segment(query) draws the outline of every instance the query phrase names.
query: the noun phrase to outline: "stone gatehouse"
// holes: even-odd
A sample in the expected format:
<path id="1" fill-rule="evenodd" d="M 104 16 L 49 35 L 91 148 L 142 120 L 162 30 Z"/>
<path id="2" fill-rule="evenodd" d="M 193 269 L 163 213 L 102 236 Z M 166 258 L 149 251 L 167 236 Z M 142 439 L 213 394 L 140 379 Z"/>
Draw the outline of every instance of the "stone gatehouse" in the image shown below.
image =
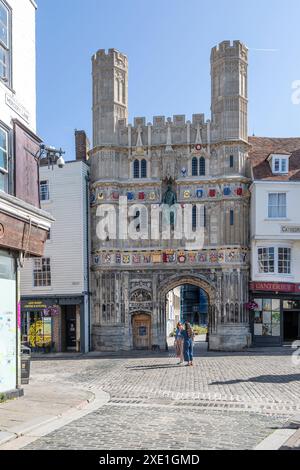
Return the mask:
<path id="1" fill-rule="evenodd" d="M 205 290 L 209 298 L 209 345 L 211 350 L 241 350 L 251 343 L 249 316 L 247 308 L 249 277 L 249 194 L 247 107 L 247 82 L 248 50 L 240 41 L 225 41 L 211 51 L 211 119 L 207 120 L 203 114 L 194 114 L 189 121 L 183 114 L 171 117 L 155 116 L 152 123 L 147 123 L 145 117 L 137 117 L 132 124 L 128 124 L 128 62 L 126 56 L 114 49 L 108 51 L 100 50 L 93 56 L 93 122 L 94 128 L 93 147 L 90 153 L 91 169 L 92 294 L 92 326 L 93 348 L 97 350 L 127 350 L 140 346 L 147 348 L 166 348 L 166 294 L 175 287 L 186 284 L 195 285 Z M 133 240 L 125 237 L 111 237 L 109 233 L 101 240 L 97 231 L 100 209 L 109 205 L 117 208 L 121 199 L 127 201 L 128 208 L 137 207 L 128 217 L 130 223 L 134 223 L 138 234 L 141 230 L 143 207 L 159 207 L 164 202 L 171 200 L 184 209 L 188 204 L 192 209 L 190 222 L 195 232 L 200 225 L 204 234 L 202 247 L 192 247 L 173 237 L 167 240 L 138 236 Z M 124 233 L 123 223 L 117 222 L 118 233 Z M 194 207 L 201 207 L 201 214 Z"/>

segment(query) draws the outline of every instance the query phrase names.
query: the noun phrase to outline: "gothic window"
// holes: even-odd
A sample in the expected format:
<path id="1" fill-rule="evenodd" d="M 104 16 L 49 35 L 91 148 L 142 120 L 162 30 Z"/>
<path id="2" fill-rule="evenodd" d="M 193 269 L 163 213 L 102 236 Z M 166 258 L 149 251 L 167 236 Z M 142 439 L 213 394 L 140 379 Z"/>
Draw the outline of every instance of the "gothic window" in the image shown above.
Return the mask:
<path id="1" fill-rule="evenodd" d="M 139 160 L 135 160 L 134 163 L 134 168 L 133 170 L 134 174 L 134 178 L 136 179 L 140 178 L 140 164 Z"/>
<path id="2" fill-rule="evenodd" d="M 197 227 L 197 206 L 194 205 L 192 209 L 192 230 L 195 231 L 196 231 Z"/>
<path id="3" fill-rule="evenodd" d="M 205 176 L 206 172 L 206 165 L 205 158 L 203 157 L 200 158 L 199 166 L 200 172 L 200 176 Z"/>
<path id="4" fill-rule="evenodd" d="M 230 168 L 234 168 L 234 156 L 232 155 L 230 155 Z"/>
<path id="5" fill-rule="evenodd" d="M 192 160 L 192 176 L 198 176 L 198 160 L 195 156 Z"/>
<path id="6" fill-rule="evenodd" d="M 235 304 L 235 322 L 238 323 L 239 321 L 239 305 L 237 304 Z"/>
<path id="7" fill-rule="evenodd" d="M 233 226 L 234 224 L 234 211 L 232 208 L 230 211 L 230 225 Z"/>
<path id="8" fill-rule="evenodd" d="M 230 321 L 231 323 L 235 323 L 235 308 L 234 304 L 230 304 Z"/>
<path id="9" fill-rule="evenodd" d="M 202 227 L 206 227 L 207 225 L 207 211 L 205 206 L 202 207 L 201 216 L 201 223 L 202 221 L 201 225 Z"/>
<path id="10" fill-rule="evenodd" d="M 147 162 L 144 158 L 141 162 L 141 178 L 147 178 Z"/>

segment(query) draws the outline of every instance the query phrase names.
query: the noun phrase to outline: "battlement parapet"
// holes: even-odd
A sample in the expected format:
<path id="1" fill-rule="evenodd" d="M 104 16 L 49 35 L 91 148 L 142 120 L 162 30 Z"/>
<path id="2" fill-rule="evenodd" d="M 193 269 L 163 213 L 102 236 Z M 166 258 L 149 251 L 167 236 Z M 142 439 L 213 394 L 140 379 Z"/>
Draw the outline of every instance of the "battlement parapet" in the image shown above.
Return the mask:
<path id="1" fill-rule="evenodd" d="M 99 66 L 107 65 L 118 66 L 122 68 L 127 68 L 128 66 L 128 59 L 126 55 L 118 51 L 117 49 L 112 48 L 107 50 L 109 51 L 107 53 L 105 49 L 99 49 L 92 57 L 92 61 L 94 65 L 101 65 Z"/>
<path id="2" fill-rule="evenodd" d="M 247 46 L 238 40 L 232 41 L 234 42 L 228 41 L 224 41 L 219 44 L 212 49 L 211 54 L 211 61 L 213 62 L 221 59 L 228 58 L 236 58 L 243 59 L 247 62 L 248 54 L 248 50 Z"/>

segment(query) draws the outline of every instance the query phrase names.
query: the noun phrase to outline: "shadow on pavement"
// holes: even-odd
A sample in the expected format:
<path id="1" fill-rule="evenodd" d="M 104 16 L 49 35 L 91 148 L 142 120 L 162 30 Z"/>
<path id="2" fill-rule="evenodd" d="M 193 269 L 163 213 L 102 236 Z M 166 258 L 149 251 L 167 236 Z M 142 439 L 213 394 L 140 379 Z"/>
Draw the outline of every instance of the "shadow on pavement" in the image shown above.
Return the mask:
<path id="1" fill-rule="evenodd" d="M 222 381 L 212 382 L 208 385 L 230 385 L 242 383 L 287 383 L 296 382 L 300 380 L 300 374 L 295 374 L 293 375 L 264 375 L 247 379 L 248 380 L 239 379 L 227 381 Z"/>

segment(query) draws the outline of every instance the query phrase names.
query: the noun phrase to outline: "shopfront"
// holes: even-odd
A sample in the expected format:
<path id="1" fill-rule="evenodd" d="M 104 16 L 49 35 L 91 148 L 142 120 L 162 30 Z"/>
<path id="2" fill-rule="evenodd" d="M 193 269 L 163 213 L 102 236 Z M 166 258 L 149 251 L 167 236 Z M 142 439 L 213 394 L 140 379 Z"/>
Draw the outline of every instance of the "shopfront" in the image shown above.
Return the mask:
<path id="1" fill-rule="evenodd" d="M 48 298 L 38 298 L 22 299 L 22 342 L 30 347 L 33 352 L 40 352 L 44 353 L 57 352 L 80 352 L 84 346 L 81 340 L 81 332 L 84 327 L 83 318 L 83 310 L 84 306 L 83 302 L 83 298 L 77 297 L 52 297 Z"/>
<path id="2" fill-rule="evenodd" d="M 300 284 L 284 283 L 252 282 L 250 286 L 252 300 L 251 305 L 251 322 L 253 338 L 253 344 L 256 346 L 280 346 L 284 344 L 290 344 L 300 339 Z"/>

